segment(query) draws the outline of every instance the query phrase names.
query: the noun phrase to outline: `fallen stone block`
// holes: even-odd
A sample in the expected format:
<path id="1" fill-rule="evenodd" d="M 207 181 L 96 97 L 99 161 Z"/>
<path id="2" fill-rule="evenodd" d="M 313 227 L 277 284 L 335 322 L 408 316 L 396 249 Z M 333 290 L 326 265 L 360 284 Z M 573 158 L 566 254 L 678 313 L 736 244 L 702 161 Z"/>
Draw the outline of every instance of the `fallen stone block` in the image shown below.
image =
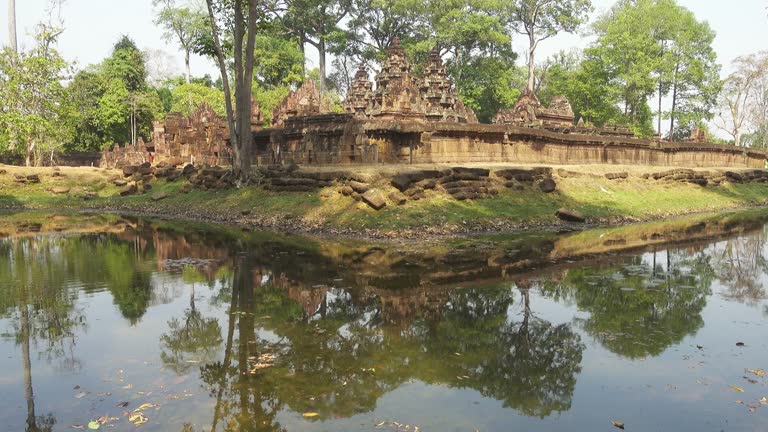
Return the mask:
<path id="1" fill-rule="evenodd" d="M 398 191 L 392 191 L 388 196 L 388 197 L 394 204 L 399 205 L 404 205 L 407 201 L 408 198 L 402 193 Z"/>
<path id="2" fill-rule="evenodd" d="M 33 174 L 31 175 L 27 175 L 26 178 L 26 182 L 29 183 L 39 183 L 41 182 L 40 178 L 38 174 Z"/>
<path id="3" fill-rule="evenodd" d="M 132 183 L 129 185 L 119 193 L 121 197 L 122 196 L 128 196 L 137 193 L 138 189 L 138 188 L 135 183 Z"/>
<path id="4" fill-rule="evenodd" d="M 425 190 L 434 190 L 439 182 L 435 179 L 427 179 L 429 180 L 424 180 L 418 183 L 418 186 L 424 189 Z"/>
<path id="5" fill-rule="evenodd" d="M 570 209 L 562 208 L 556 212 L 556 216 L 560 219 L 564 221 L 573 222 L 584 223 L 586 220 L 582 213 L 578 211 Z"/>
<path id="6" fill-rule="evenodd" d="M 163 192 L 159 193 L 157 193 L 152 195 L 151 198 L 153 201 L 157 201 L 165 199 L 171 196 L 167 193 Z"/>
<path id="7" fill-rule="evenodd" d="M 344 196 L 351 196 L 354 194 L 354 190 L 349 186 L 343 186 L 340 190 L 339 192 Z"/>
<path id="8" fill-rule="evenodd" d="M 349 187 L 355 192 L 360 194 L 364 194 L 366 192 L 370 189 L 369 185 L 364 183 L 352 180 L 348 182 Z"/>
<path id="9" fill-rule="evenodd" d="M 123 175 L 126 177 L 130 177 L 138 171 L 138 167 L 133 165 L 127 165 L 122 168 Z"/>
<path id="10" fill-rule="evenodd" d="M 55 194 L 67 194 L 70 192 L 70 188 L 69 187 L 65 187 L 59 186 L 58 187 L 54 187 L 50 189 L 51 192 Z"/>
<path id="11" fill-rule="evenodd" d="M 736 183 L 740 183 L 744 181 L 744 178 L 740 173 L 732 171 L 726 171 L 724 174 L 727 179 L 732 182 Z"/>
<path id="12" fill-rule="evenodd" d="M 183 167 L 181 174 L 184 176 L 189 176 L 197 172 L 197 170 L 192 164 L 188 164 Z"/>
<path id="13" fill-rule="evenodd" d="M 362 195 L 361 197 L 364 202 L 374 209 L 378 211 L 386 206 L 386 202 L 380 191 L 375 189 L 371 189 Z"/>
<path id="14" fill-rule="evenodd" d="M 412 184 L 412 180 L 406 175 L 402 174 L 399 174 L 392 177 L 391 184 L 401 192 L 405 192 Z"/>
<path id="15" fill-rule="evenodd" d="M 540 190 L 545 193 L 551 193 L 555 191 L 556 189 L 556 184 L 554 180 L 550 178 L 547 178 L 540 182 L 538 186 L 539 186 Z"/>
<path id="16" fill-rule="evenodd" d="M 488 177 L 490 173 L 490 169 L 478 168 L 456 167 L 452 168 L 452 172 L 457 175 L 468 174 L 480 177 Z"/>
<path id="17" fill-rule="evenodd" d="M 628 172 L 618 172 L 616 173 L 607 173 L 603 176 L 609 180 L 627 179 L 629 175 Z"/>
<path id="18" fill-rule="evenodd" d="M 143 175 L 153 174 L 153 169 L 150 163 L 149 162 L 145 162 L 136 167 L 137 171 L 137 172 Z"/>

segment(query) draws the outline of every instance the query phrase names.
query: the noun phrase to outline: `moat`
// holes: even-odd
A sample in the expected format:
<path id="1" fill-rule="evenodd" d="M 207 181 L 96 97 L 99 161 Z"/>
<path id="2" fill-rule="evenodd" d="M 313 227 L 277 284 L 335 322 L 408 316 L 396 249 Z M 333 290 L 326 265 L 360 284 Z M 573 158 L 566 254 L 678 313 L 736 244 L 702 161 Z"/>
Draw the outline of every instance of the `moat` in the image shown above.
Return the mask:
<path id="1" fill-rule="evenodd" d="M 612 421 L 630 430 L 699 431 L 768 431 L 768 230 L 768 210 L 756 210 L 581 232 L 537 232 L 400 244 L 248 232 L 229 227 L 165 221 L 115 215 L 16 213 L 0 214 L 0 418 L 1 430 L 66 431 L 81 429 L 164 431 L 581 431 L 618 430 Z"/>

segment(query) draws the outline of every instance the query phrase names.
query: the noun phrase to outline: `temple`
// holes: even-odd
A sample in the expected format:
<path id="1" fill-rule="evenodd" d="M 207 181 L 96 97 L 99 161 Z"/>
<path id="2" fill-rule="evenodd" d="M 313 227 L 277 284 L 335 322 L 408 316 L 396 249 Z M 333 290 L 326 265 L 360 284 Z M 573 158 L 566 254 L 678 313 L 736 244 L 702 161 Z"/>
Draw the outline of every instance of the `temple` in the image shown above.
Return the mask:
<path id="1" fill-rule="evenodd" d="M 262 165 L 410 164 L 437 163 L 606 164 L 696 167 L 740 167 L 763 168 L 768 158 L 766 151 L 707 143 L 699 133 L 690 141 L 676 142 L 635 138 L 626 127 L 618 125 L 591 126 L 576 118 L 566 97 L 556 96 L 546 108 L 533 93 L 523 93 L 514 107 L 500 110 L 490 124 L 480 124 L 474 112 L 464 104 L 447 73 L 439 52 L 432 50 L 420 76 L 415 73 L 399 40 L 395 39 L 387 52 L 387 57 L 372 83 L 366 66 L 359 67 L 341 108 L 333 108 L 311 79 L 289 95 L 273 110 L 270 127 L 265 127 L 261 112 L 255 104 L 252 122 L 254 163 Z M 220 118 L 208 107 L 201 107 L 198 112 L 187 118 L 171 112 L 164 122 L 156 122 L 153 142 L 106 150 L 102 156 L 101 166 L 115 167 L 146 162 L 194 163 L 224 166 L 232 162 L 226 120 Z"/>

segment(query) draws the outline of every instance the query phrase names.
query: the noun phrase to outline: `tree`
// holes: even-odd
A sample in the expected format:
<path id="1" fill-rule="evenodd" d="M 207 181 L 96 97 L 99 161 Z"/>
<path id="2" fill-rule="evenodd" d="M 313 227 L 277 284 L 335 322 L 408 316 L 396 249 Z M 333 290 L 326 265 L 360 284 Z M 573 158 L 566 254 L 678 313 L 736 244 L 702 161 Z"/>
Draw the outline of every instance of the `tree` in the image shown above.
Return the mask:
<path id="1" fill-rule="evenodd" d="M 423 17 L 425 8 L 425 2 L 416 0 L 354 0 L 347 27 L 347 34 L 343 46 L 339 49 L 346 55 L 355 58 L 357 63 L 371 64 L 383 60 L 385 50 L 390 47 L 396 36 L 407 47 L 411 41 L 419 41 L 424 33 Z"/>
<path id="2" fill-rule="evenodd" d="M 528 54 L 528 81 L 526 90 L 533 94 L 535 87 L 535 53 L 539 43 L 561 32 L 573 33 L 586 19 L 587 15 L 592 9 L 591 0 L 514 0 L 510 8 L 510 13 L 512 17 L 512 26 L 518 33 L 526 35 L 529 43 Z"/>
<path id="3" fill-rule="evenodd" d="M 176 0 L 153 0 L 153 5 L 159 8 L 156 15 L 155 24 L 160 25 L 165 31 L 163 36 L 166 41 L 171 42 L 176 42 L 184 53 L 185 65 L 185 76 L 187 85 L 191 82 L 190 56 L 192 52 L 196 42 L 200 37 L 201 33 L 205 31 L 207 25 L 206 20 L 206 15 L 202 12 L 190 7 L 176 7 Z"/>
<path id="4" fill-rule="evenodd" d="M 8 15 L 9 37 L 9 45 L 10 49 L 14 52 L 18 52 L 16 25 L 15 0 L 8 0 Z"/>
<path id="5" fill-rule="evenodd" d="M 215 113 L 223 118 L 226 117 L 226 111 L 223 91 L 216 88 L 196 83 L 177 85 L 171 89 L 171 104 L 170 111 L 179 112 L 188 116 L 195 112 L 200 106 L 207 105 L 211 107 Z"/>
<path id="6" fill-rule="evenodd" d="M 288 29 L 299 37 L 301 44 L 307 43 L 318 49 L 320 74 L 320 94 L 325 95 L 327 74 L 326 61 L 329 44 L 333 45 L 336 39 L 341 37 L 341 31 L 338 26 L 341 21 L 346 18 L 352 8 L 352 0 L 287 0 L 286 24 Z"/>
<path id="7" fill-rule="evenodd" d="M 691 11 L 675 5 L 677 7 L 668 9 L 676 12 L 673 36 L 667 55 L 670 60 L 666 71 L 668 86 L 671 90 L 671 108 L 667 115 L 670 121 L 669 136 L 674 139 L 689 135 L 691 128 L 713 117 L 713 112 L 722 83 L 719 78 L 720 68 L 716 60 L 716 54 L 712 46 L 715 34 L 707 22 L 698 22 Z M 676 133 L 676 121 L 684 134 Z M 659 117 L 663 116 L 660 109 Z M 663 96 L 660 91 L 659 98 Z"/>
<path id="8" fill-rule="evenodd" d="M 26 166 L 42 164 L 43 154 L 50 154 L 52 159 L 54 153 L 69 137 L 72 131 L 64 120 L 67 116 L 70 105 L 62 82 L 69 78 L 70 67 L 56 49 L 56 44 L 63 28 L 48 24 L 39 24 L 36 29 L 34 48 L 26 52 L 15 52 L 10 48 L 5 49 L 0 59 L 0 129 L 5 131 L 0 140 L 8 150 L 24 153 Z"/>
<path id="9" fill-rule="evenodd" d="M 662 118 L 670 118 L 670 138 L 681 137 L 692 128 L 711 118 L 717 95 L 720 89 L 719 72 L 715 52 L 712 46 L 715 34 L 706 22 L 699 22 L 691 11 L 678 5 L 675 0 L 622 0 L 595 23 L 594 28 L 598 37 L 595 43 L 585 50 L 585 56 L 597 70 L 593 68 L 604 83 L 603 87 L 612 95 L 616 94 L 623 109 L 623 118 L 616 119 L 631 126 L 636 134 L 642 136 L 653 136 L 653 112 L 649 105 L 649 101 L 655 94 L 658 100 L 657 131 L 660 135 Z M 664 97 L 671 97 L 671 109 L 665 112 L 661 103 Z M 675 125 L 680 125 L 681 130 L 676 132 Z"/>
<path id="10" fill-rule="evenodd" d="M 742 145 L 741 139 L 742 135 L 751 123 L 755 96 L 759 87 L 758 83 L 766 79 L 768 64 L 768 52 L 760 52 L 762 53 L 739 57 L 733 61 L 734 72 L 729 75 L 724 82 L 720 100 L 720 112 L 717 117 L 714 125 L 733 139 L 735 145 Z"/>
<path id="11" fill-rule="evenodd" d="M 216 59 L 224 86 L 225 104 L 230 135 L 230 143 L 234 152 L 233 170 L 239 179 L 247 182 L 250 176 L 252 135 L 250 130 L 252 91 L 252 85 L 254 74 L 255 43 L 258 19 L 260 12 L 258 0 L 235 0 L 231 2 L 224 0 L 206 0 L 210 22 Z M 222 37 L 221 31 L 222 25 L 232 29 L 234 64 L 230 66 L 226 59 L 221 41 Z M 235 78 L 234 93 L 234 108 L 229 81 L 230 71 Z"/>

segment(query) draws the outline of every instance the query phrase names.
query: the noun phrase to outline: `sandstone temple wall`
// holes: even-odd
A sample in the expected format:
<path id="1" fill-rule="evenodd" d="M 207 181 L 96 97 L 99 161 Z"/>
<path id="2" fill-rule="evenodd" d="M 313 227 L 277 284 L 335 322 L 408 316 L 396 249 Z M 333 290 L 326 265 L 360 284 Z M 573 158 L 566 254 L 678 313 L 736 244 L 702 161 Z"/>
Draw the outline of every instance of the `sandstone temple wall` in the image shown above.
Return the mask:
<path id="1" fill-rule="evenodd" d="M 608 125 L 598 128 L 587 125 L 581 119 L 576 123 L 570 103 L 562 96 L 555 97 L 546 108 L 533 93 L 524 93 L 514 107 L 499 111 L 491 124 L 479 124 L 474 112 L 463 103 L 443 64 L 438 51 L 432 51 L 420 77 L 413 70 L 404 50 L 396 39 L 387 52 L 387 57 L 373 83 L 366 68 L 362 65 L 356 74 L 341 113 L 333 112 L 329 103 L 311 80 L 292 92 L 273 110 L 271 128 L 264 128 L 260 108 L 254 103 L 251 125 L 254 140 L 252 154 L 257 165 L 288 164 L 310 165 L 439 163 L 600 164 L 644 165 L 691 167 L 737 167 L 764 168 L 768 152 L 706 143 L 702 134 L 696 133 L 690 142 L 672 142 L 638 139 L 624 126 Z M 110 149 L 102 154 L 101 167 L 119 167 L 147 162 L 177 164 L 230 165 L 232 158 L 226 119 L 219 118 L 209 107 L 202 107 L 188 118 L 170 112 L 164 122 L 156 122 L 152 142 Z"/>
<path id="2" fill-rule="evenodd" d="M 391 135 L 391 141 L 388 145 L 396 149 L 392 159 L 402 163 L 495 163 L 550 164 L 572 165 L 581 164 L 607 164 L 700 167 L 739 167 L 764 168 L 766 159 L 765 152 L 735 147 L 701 143 L 674 143 L 628 138 L 619 139 L 539 131 L 512 128 L 490 129 L 487 133 L 459 133 L 455 131 L 446 131 L 422 133 L 418 143 L 400 142 L 396 135 Z"/>

